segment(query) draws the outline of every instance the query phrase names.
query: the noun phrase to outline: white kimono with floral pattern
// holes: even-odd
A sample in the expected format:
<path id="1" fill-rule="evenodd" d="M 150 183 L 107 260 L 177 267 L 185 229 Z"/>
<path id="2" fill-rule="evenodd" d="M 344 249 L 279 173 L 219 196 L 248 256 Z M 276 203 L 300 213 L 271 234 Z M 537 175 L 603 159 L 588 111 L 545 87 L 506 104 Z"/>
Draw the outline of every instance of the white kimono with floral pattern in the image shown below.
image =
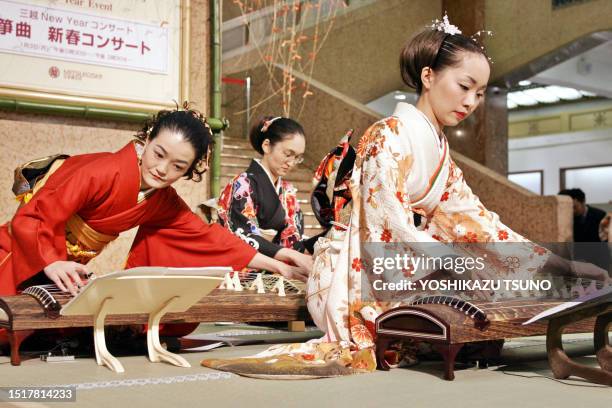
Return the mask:
<path id="1" fill-rule="evenodd" d="M 320 238 L 315 248 L 315 264 L 307 284 L 307 307 L 316 324 L 326 334 L 321 340 L 298 344 L 274 346 L 256 356 L 239 361 L 231 360 L 204 361 L 206 366 L 243 374 L 250 363 L 248 375 L 263 373 L 272 377 L 290 373 L 293 379 L 372 371 L 376 368 L 374 348 L 374 321 L 378 315 L 400 303 L 367 301 L 361 285 L 363 269 L 361 245 L 376 242 L 407 242 L 417 250 L 420 243 L 485 242 L 489 263 L 486 270 L 495 276 L 527 277 L 537 272 L 548 258 L 549 251 L 530 242 L 504 225 L 496 214 L 487 210 L 465 182 L 461 171 L 450 157 L 448 144 L 445 137 L 439 137 L 427 117 L 412 105 L 399 102 L 393 115 L 374 123 L 359 140 L 351 181 L 352 207 L 347 231 L 332 229 L 327 238 Z M 516 242 L 509 257 L 503 254 L 503 248 L 494 245 L 502 242 Z M 414 224 L 414 211 L 422 215 L 422 222 L 418 229 Z M 474 257 L 484 254 L 470 253 Z"/>
<path id="2" fill-rule="evenodd" d="M 426 116 L 412 105 L 399 102 L 392 116 L 378 121 L 369 128 L 359 141 L 351 182 L 353 205 L 347 233 L 334 231 L 336 238 L 321 243 L 319 250 L 315 252 L 315 266 L 308 283 L 307 302 L 309 311 L 318 327 L 326 333 L 325 341 L 351 341 L 358 349 L 372 348 L 374 321 L 378 315 L 399 303 L 365 302 L 361 282 L 363 270 L 361 251 L 363 243 L 384 242 L 405 242 L 417 247 L 419 243 L 452 242 L 473 242 L 486 243 L 487 269 L 490 277 L 526 277 L 535 274 L 547 260 L 549 252 L 541 246 L 535 245 L 503 224 L 497 214 L 487 210 L 465 182 L 462 172 L 450 157 L 448 144 L 445 137 L 439 137 Z M 498 242 L 515 242 L 511 254 L 505 254 Z M 413 211 L 422 215 L 422 223 L 418 228 L 414 225 Z M 470 246 L 471 257 L 481 255 L 474 246 Z"/>

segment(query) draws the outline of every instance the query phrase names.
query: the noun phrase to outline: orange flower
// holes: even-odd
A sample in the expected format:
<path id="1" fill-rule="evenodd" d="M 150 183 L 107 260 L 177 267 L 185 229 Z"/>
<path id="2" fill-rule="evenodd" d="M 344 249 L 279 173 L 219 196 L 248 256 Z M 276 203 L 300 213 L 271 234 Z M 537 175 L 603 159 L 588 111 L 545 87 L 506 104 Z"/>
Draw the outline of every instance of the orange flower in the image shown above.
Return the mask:
<path id="1" fill-rule="evenodd" d="M 393 133 L 398 134 L 398 122 L 397 118 L 393 117 L 390 117 L 385 120 L 386 125 L 387 125 L 390 129 Z"/>
<path id="2" fill-rule="evenodd" d="M 467 232 L 465 236 L 464 237 L 465 242 L 471 243 L 475 243 L 478 242 L 477 238 L 477 234 L 473 232 Z"/>
<path id="3" fill-rule="evenodd" d="M 353 268 L 356 272 L 360 272 L 362 268 L 362 263 L 360 259 L 361 258 L 354 258 L 352 262 L 352 270 Z"/>
<path id="4" fill-rule="evenodd" d="M 444 193 L 441 198 L 440 201 L 447 201 L 449 198 L 449 194 L 448 192 L 444 192 Z"/>
<path id="5" fill-rule="evenodd" d="M 385 242 L 390 242 L 392 238 L 392 234 L 390 230 L 386 228 L 384 228 L 382 233 L 380 239 Z"/>
<path id="6" fill-rule="evenodd" d="M 384 127 L 378 121 L 376 124 L 371 126 L 364 134 L 360 139 L 358 143 L 357 150 L 357 156 L 363 158 L 366 154 L 375 144 L 381 147 L 384 145 L 384 137 L 381 133 Z M 374 154 L 378 154 L 378 147 L 376 147 Z"/>
<path id="7" fill-rule="evenodd" d="M 303 354 L 302 357 L 304 360 L 309 361 L 313 361 L 315 358 L 315 354 Z"/>
<path id="8" fill-rule="evenodd" d="M 404 203 L 403 194 L 401 191 L 397 191 L 396 194 L 396 196 L 401 203 Z"/>
<path id="9" fill-rule="evenodd" d="M 504 240 L 508 239 L 508 232 L 504 230 L 499 230 L 498 233 L 498 239 L 503 241 Z"/>
<path id="10" fill-rule="evenodd" d="M 361 324 L 363 324 L 361 320 L 353 315 L 351 315 L 353 314 L 349 315 L 348 320 L 349 326 L 363 325 Z M 355 308 L 356 307 L 351 307 L 351 310 L 354 310 Z"/>
<path id="11" fill-rule="evenodd" d="M 546 254 L 547 250 L 544 248 L 540 246 L 536 245 L 534 248 L 534 252 L 539 255 L 541 256 Z"/>
<path id="12" fill-rule="evenodd" d="M 369 152 L 371 157 L 376 157 L 379 151 L 378 147 L 377 145 L 373 145 Z"/>
<path id="13" fill-rule="evenodd" d="M 241 214 L 248 218 L 255 218 L 256 216 L 256 214 L 254 208 L 250 205 L 246 205 Z"/>
<path id="14" fill-rule="evenodd" d="M 363 158 L 365 156 L 365 152 L 367 149 L 368 145 L 370 142 L 370 137 L 369 133 L 365 133 L 359 141 L 357 147 L 357 154 L 358 156 Z"/>
<path id="15" fill-rule="evenodd" d="M 357 345 L 359 349 L 365 348 L 373 346 L 373 340 L 371 335 L 366 326 L 362 324 L 356 325 L 351 325 L 350 332 L 351 330 L 351 335 L 353 340 Z"/>

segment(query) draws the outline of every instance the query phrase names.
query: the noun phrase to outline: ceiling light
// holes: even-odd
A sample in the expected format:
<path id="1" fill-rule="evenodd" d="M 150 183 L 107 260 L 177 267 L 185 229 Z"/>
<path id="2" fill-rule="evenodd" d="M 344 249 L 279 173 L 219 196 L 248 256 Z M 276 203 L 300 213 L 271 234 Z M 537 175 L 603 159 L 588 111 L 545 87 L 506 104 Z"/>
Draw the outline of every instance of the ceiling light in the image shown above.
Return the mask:
<path id="1" fill-rule="evenodd" d="M 404 94 L 395 94 L 394 97 L 396 100 L 403 100 L 407 99 L 407 96 Z"/>
<path id="2" fill-rule="evenodd" d="M 578 90 L 571 88 L 563 87 L 554 85 L 552 86 L 548 86 L 546 89 L 550 92 L 554 93 L 558 98 L 565 100 L 573 100 L 579 99 L 583 96 Z"/>
<path id="3" fill-rule="evenodd" d="M 528 80 L 523 80 L 519 81 L 518 85 L 521 86 L 528 86 L 532 84 L 532 82 Z"/>
<path id="4" fill-rule="evenodd" d="M 539 88 L 533 88 L 522 91 L 527 95 L 532 97 L 540 103 L 550 103 L 559 102 L 560 98 L 554 93 L 549 91 L 545 88 L 537 87 Z"/>
<path id="5" fill-rule="evenodd" d="M 508 100 L 509 100 L 521 106 L 530 106 L 537 105 L 538 101 L 534 98 L 528 95 L 521 91 L 516 91 L 518 92 L 512 92 L 508 94 Z"/>

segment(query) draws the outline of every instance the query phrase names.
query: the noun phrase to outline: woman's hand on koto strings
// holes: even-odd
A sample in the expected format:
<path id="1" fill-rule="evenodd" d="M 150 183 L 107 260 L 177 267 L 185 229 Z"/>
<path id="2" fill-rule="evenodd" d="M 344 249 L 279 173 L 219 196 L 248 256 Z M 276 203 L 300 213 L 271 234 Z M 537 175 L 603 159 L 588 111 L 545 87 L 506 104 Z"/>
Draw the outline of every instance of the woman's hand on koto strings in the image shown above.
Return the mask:
<path id="1" fill-rule="evenodd" d="M 281 248 L 277 253 L 275 257 L 277 259 L 284 262 L 287 262 L 300 268 L 306 271 L 306 276 L 312 271 L 313 267 L 313 259 L 312 255 L 304 254 L 293 249 L 285 248 Z"/>
<path id="2" fill-rule="evenodd" d="M 51 281 L 55 283 L 58 288 L 64 292 L 69 292 L 75 296 L 78 294 L 79 289 L 85 285 L 85 283 L 81 277 L 88 278 L 90 274 L 86 266 L 77 262 L 69 261 L 55 261 L 44 268 L 43 270 L 45 274 Z"/>

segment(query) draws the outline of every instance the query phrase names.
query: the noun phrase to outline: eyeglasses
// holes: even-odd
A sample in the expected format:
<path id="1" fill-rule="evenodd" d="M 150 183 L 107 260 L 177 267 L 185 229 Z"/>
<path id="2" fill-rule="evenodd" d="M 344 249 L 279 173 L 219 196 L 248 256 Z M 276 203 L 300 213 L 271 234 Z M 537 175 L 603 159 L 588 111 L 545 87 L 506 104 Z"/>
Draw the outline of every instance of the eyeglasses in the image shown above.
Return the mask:
<path id="1" fill-rule="evenodd" d="M 296 156 L 293 152 L 287 151 L 283 151 L 282 153 L 284 157 L 285 161 L 289 162 L 293 164 L 300 164 L 304 161 L 304 157 L 302 155 Z"/>

